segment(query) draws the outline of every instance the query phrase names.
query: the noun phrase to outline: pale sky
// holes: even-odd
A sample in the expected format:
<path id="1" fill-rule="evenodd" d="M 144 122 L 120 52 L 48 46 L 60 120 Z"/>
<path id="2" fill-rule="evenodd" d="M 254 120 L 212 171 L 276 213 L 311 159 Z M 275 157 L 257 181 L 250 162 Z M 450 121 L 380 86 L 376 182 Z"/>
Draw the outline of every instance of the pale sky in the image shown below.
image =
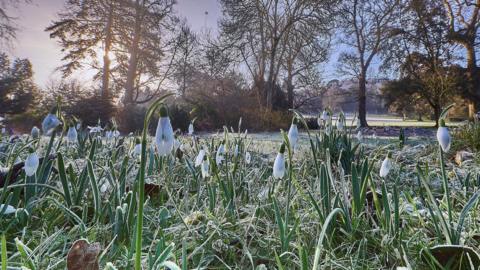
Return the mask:
<path id="1" fill-rule="evenodd" d="M 65 0 L 33 0 L 33 3 L 29 5 L 22 5 L 10 14 L 18 18 L 16 22 L 19 29 L 16 40 L 11 48 L 7 49 L 7 53 L 13 57 L 28 58 L 32 63 L 35 74 L 35 81 L 41 86 L 45 86 L 49 79 L 59 78 L 60 74 L 55 72 L 55 68 L 61 65 L 62 52 L 56 41 L 50 38 L 48 33 L 44 31 L 51 21 L 56 19 L 57 12 L 62 10 Z M 201 31 L 205 26 L 208 28 L 215 28 L 221 15 L 220 7 L 216 0 L 177 0 L 178 3 L 176 9 L 181 16 L 186 17 L 188 22 L 194 31 Z M 205 11 L 208 11 L 208 16 L 205 15 Z M 77 76 L 82 77 L 80 72 Z"/>

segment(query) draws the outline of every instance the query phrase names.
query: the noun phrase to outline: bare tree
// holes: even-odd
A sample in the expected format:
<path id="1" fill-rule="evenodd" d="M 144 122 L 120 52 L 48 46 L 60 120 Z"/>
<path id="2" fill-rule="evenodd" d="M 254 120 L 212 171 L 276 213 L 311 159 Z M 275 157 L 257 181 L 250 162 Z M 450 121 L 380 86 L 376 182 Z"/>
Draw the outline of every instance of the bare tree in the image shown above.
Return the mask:
<path id="1" fill-rule="evenodd" d="M 245 65 L 253 80 L 254 87 L 257 93 L 257 98 L 260 104 L 268 109 L 273 109 L 275 97 L 277 93 L 279 76 L 287 51 L 290 34 L 304 26 L 303 30 L 309 31 L 316 28 L 305 27 L 317 21 L 325 22 L 325 18 L 336 1 L 298 0 L 221 0 L 223 11 L 225 16 L 221 23 L 223 37 L 229 47 L 235 49 Z"/>
<path id="2" fill-rule="evenodd" d="M 403 3 L 399 0 L 345 0 L 340 11 L 340 23 L 344 32 L 343 43 L 354 49 L 341 54 L 340 60 L 343 65 L 343 71 L 347 69 L 349 73 L 355 76 L 358 81 L 358 106 L 359 120 L 362 127 L 368 126 L 366 118 L 366 93 L 367 75 L 373 60 L 383 52 L 389 49 L 389 45 L 388 41 L 395 33 L 395 25 L 403 9 Z"/>
<path id="3" fill-rule="evenodd" d="M 467 70 L 467 76 L 469 84 L 465 92 L 465 96 L 472 101 L 469 105 L 469 117 L 472 118 L 475 112 L 475 106 L 480 106 L 480 81 L 476 56 L 476 51 L 478 44 L 480 21 L 480 0 L 443 0 L 448 16 L 449 34 L 450 40 L 462 46 L 466 50 Z"/>
<path id="4" fill-rule="evenodd" d="M 16 28 L 15 21 L 17 19 L 9 14 L 9 9 L 17 8 L 19 4 L 24 3 L 30 3 L 32 0 L 0 0 L 0 48 L 7 45 L 16 38 L 17 26 Z"/>

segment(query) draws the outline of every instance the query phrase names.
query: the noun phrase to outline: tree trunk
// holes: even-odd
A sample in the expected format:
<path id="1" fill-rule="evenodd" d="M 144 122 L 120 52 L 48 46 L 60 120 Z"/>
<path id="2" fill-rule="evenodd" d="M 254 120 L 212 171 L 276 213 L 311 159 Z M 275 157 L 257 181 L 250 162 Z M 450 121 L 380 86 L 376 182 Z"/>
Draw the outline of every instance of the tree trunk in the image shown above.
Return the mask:
<path id="1" fill-rule="evenodd" d="M 287 94 L 288 108 L 290 109 L 294 109 L 294 86 L 291 78 L 288 78 L 287 81 Z"/>
<path id="2" fill-rule="evenodd" d="M 358 113 L 359 111 L 358 119 L 360 122 L 360 126 L 363 127 L 368 127 L 368 124 L 366 118 L 366 79 L 365 72 L 362 72 L 362 73 L 359 78 L 359 86 L 358 107 Z"/>
<path id="3" fill-rule="evenodd" d="M 111 1 L 109 15 L 106 27 L 106 35 L 104 49 L 104 54 L 103 58 L 104 62 L 102 78 L 102 82 L 101 97 L 105 99 L 109 98 L 110 94 L 109 87 L 110 73 L 110 69 L 111 59 L 109 58 L 109 54 L 111 49 L 112 43 L 112 33 L 113 23 L 114 9 L 114 5 Z"/>
<path id="4" fill-rule="evenodd" d="M 441 112 L 441 107 L 433 107 L 434 112 L 434 116 L 436 124 L 435 127 L 438 127 L 439 125 L 440 116 Z"/>
<path id="5" fill-rule="evenodd" d="M 138 48 L 141 36 L 140 31 L 141 33 L 140 10 L 140 5 L 138 0 L 136 2 L 135 30 L 134 35 L 131 46 L 129 50 L 130 57 L 128 65 L 127 76 L 125 86 L 125 94 L 124 105 L 133 104 L 133 97 L 135 84 L 135 80 L 137 76 L 138 54 Z"/>
<path id="6" fill-rule="evenodd" d="M 465 48 L 467 52 L 467 67 L 468 91 L 469 100 L 468 107 L 468 117 L 472 120 L 476 111 L 476 103 L 479 103 L 480 97 L 480 88 L 478 84 L 478 69 L 476 61 L 475 48 L 474 42 L 467 44 L 466 43 Z"/>

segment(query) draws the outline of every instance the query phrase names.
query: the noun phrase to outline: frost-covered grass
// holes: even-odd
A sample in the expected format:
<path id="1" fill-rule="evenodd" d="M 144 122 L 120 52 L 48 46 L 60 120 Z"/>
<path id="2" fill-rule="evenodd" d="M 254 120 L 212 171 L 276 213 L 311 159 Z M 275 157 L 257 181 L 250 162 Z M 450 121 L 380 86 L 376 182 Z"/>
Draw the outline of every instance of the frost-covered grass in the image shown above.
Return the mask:
<path id="1" fill-rule="evenodd" d="M 458 167 L 452 160 L 454 153 L 444 153 L 445 171 L 441 171 L 439 146 L 433 138 L 414 138 L 401 148 L 396 138 L 367 138 L 360 142 L 347 132 L 334 130 L 328 135 L 319 130 L 300 134 L 300 147 L 293 152 L 286 151 L 286 173 L 282 180 L 272 178 L 272 164 L 282 142 L 288 143 L 286 136 L 224 132 L 220 134 L 195 137 L 183 135 L 178 138 L 182 144 L 181 151 L 162 158 L 153 149 L 154 138 L 147 137 L 145 152 L 145 198 L 143 219 L 141 263 L 144 269 L 163 269 L 166 265 L 172 269 L 393 269 L 400 267 L 415 269 L 432 269 L 435 260 L 427 255 L 429 249 L 437 245 L 461 245 L 477 251 L 480 245 L 480 216 L 477 198 L 480 185 L 478 175 L 480 168 L 476 161 Z M 0 190 L 0 203 L 16 207 L 16 213 L 0 215 L 0 233 L 5 236 L 1 251 L 3 268 L 65 269 L 67 254 L 74 241 L 83 238 L 100 244 L 99 262 L 100 268 L 134 269 L 138 204 L 137 199 L 142 157 L 133 153 L 136 138 L 132 136 L 105 139 L 81 131 L 75 143 L 67 143 L 60 133 L 36 141 L 26 134 L 11 144 L 8 137 L 2 137 L 0 162 L 5 172 L 18 160 L 24 160 L 32 147 L 41 157 L 52 153 L 56 156 L 41 163 L 34 177 L 26 177 L 22 171 L 16 182 Z M 200 147 L 206 147 L 211 177 L 202 178 L 201 171 L 194 163 Z M 384 179 L 379 176 L 380 165 L 390 150 L 394 167 Z M 218 167 L 215 161 L 217 148 L 224 139 L 226 148 L 225 159 Z M 246 152 L 251 155 L 251 161 L 247 163 Z"/>

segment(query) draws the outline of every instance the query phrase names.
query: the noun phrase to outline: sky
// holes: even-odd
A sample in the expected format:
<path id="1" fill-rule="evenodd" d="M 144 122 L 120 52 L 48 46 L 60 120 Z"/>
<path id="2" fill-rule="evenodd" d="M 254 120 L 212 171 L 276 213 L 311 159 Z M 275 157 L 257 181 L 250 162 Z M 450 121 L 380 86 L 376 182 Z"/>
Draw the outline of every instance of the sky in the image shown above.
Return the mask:
<path id="1" fill-rule="evenodd" d="M 34 79 L 40 86 L 44 86 L 48 84 L 49 80 L 60 78 L 61 74 L 54 70 L 61 65 L 62 52 L 56 41 L 50 38 L 48 33 L 44 31 L 51 22 L 57 18 L 57 13 L 62 10 L 65 0 L 33 0 L 33 3 L 28 5 L 21 5 L 10 13 L 12 15 L 17 18 L 16 23 L 19 30 L 17 34 L 17 40 L 12 44 L 11 48 L 7 48 L 7 52 L 11 57 L 28 58 L 32 63 L 35 74 Z M 208 29 L 216 29 L 217 21 L 221 16 L 221 10 L 217 0 L 177 0 L 176 9 L 179 15 L 185 17 L 193 30 L 198 31 L 202 31 L 205 27 Z M 81 78 L 87 76 L 81 72 L 75 75 Z M 208 11 L 208 15 L 204 14 Z"/>

